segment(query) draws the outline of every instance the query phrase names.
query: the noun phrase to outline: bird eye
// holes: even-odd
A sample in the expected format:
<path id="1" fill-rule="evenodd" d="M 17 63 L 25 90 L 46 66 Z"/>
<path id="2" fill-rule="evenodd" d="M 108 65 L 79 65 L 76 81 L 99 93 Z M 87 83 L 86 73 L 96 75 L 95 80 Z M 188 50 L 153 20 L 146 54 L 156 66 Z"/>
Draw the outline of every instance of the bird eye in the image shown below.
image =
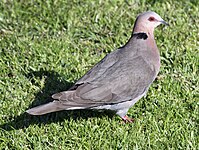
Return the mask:
<path id="1" fill-rule="evenodd" d="M 153 17 L 151 17 L 147 20 L 151 21 L 155 21 L 155 18 Z"/>

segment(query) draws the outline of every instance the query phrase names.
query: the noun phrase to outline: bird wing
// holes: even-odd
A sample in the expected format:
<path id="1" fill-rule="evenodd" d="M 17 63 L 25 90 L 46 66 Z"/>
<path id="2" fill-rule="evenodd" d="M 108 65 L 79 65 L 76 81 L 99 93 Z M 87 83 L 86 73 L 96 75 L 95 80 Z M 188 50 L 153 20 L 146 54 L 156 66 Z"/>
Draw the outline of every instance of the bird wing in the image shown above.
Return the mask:
<path id="1" fill-rule="evenodd" d="M 107 104 L 111 104 L 118 103 L 134 99 L 145 92 L 153 81 L 155 79 L 156 73 L 155 71 L 142 55 L 143 51 L 145 51 L 149 48 L 146 46 L 142 46 L 145 44 L 143 40 L 136 41 L 134 40 L 131 47 L 124 47 L 113 52 L 109 54 L 104 58 L 89 71 L 81 78 L 76 82 L 74 86 L 70 88 L 70 90 L 55 94 L 52 97 L 59 100 L 62 104 L 66 105 L 90 107 L 102 105 Z M 142 49 L 140 51 L 140 45 Z"/>

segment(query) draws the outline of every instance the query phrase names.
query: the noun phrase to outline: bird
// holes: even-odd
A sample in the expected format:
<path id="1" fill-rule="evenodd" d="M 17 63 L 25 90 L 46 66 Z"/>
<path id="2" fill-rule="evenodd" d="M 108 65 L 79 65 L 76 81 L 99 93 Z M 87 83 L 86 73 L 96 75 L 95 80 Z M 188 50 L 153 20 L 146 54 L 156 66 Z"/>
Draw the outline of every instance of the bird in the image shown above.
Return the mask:
<path id="1" fill-rule="evenodd" d="M 125 122 L 132 122 L 135 120 L 127 116 L 128 110 L 140 99 L 145 96 L 150 86 L 157 76 L 160 69 L 160 54 L 155 41 L 154 36 L 154 29 L 161 24 L 168 25 L 156 12 L 151 11 L 147 11 L 138 15 L 135 22 L 132 33 L 130 38 L 125 45 L 115 50 L 108 54 L 84 75 L 70 88 L 66 91 L 61 92 L 51 95 L 54 101 L 38 106 L 32 108 L 25 111 L 31 115 L 42 115 L 53 112 L 65 110 L 89 109 L 96 110 L 110 110 L 119 115 L 121 119 Z"/>

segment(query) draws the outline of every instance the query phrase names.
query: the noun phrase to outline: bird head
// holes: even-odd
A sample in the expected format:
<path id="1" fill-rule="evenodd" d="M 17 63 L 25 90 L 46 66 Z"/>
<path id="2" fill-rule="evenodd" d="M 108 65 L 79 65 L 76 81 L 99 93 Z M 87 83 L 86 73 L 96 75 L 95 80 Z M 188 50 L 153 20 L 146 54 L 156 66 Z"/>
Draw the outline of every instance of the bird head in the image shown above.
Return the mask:
<path id="1" fill-rule="evenodd" d="M 170 25 L 162 19 L 157 13 L 150 11 L 146 11 L 148 12 L 145 12 L 139 15 L 138 16 L 136 20 L 136 23 L 135 23 L 133 32 L 135 33 L 136 32 L 140 32 L 151 33 L 153 34 L 154 29 L 161 24 L 168 25 Z"/>

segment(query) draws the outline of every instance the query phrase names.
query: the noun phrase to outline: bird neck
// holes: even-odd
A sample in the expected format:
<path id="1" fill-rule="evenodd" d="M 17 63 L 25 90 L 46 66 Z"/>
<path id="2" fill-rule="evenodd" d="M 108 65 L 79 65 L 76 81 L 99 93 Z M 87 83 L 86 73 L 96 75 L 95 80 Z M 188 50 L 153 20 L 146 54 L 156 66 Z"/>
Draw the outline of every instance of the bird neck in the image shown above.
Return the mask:
<path id="1" fill-rule="evenodd" d="M 146 44 L 149 49 L 148 49 L 153 56 L 153 59 L 152 60 L 148 60 L 150 63 L 151 61 L 152 65 L 153 63 L 156 69 L 156 72 L 159 72 L 160 64 L 160 56 L 159 51 L 156 44 L 154 37 L 154 29 L 147 30 L 149 29 L 145 28 L 141 27 L 143 26 L 139 26 L 134 27 L 133 33 L 132 38 L 133 36 L 133 35 L 144 34 L 144 32 L 147 36 L 147 38 L 145 39 L 141 39 L 146 41 Z"/>
<path id="2" fill-rule="evenodd" d="M 147 26 L 140 23 L 139 24 L 139 20 L 138 23 L 137 21 L 133 29 L 133 34 L 138 33 L 145 33 L 150 37 L 153 39 L 154 39 L 154 28 L 148 27 Z"/>
<path id="3" fill-rule="evenodd" d="M 145 26 L 141 24 L 139 25 L 135 24 L 135 26 L 134 26 L 132 35 L 135 34 L 141 33 L 145 33 L 147 36 L 147 40 L 146 38 L 147 46 L 148 44 L 150 48 L 151 46 L 151 49 L 157 49 L 157 48 L 154 37 L 154 28 L 148 28 Z"/>

